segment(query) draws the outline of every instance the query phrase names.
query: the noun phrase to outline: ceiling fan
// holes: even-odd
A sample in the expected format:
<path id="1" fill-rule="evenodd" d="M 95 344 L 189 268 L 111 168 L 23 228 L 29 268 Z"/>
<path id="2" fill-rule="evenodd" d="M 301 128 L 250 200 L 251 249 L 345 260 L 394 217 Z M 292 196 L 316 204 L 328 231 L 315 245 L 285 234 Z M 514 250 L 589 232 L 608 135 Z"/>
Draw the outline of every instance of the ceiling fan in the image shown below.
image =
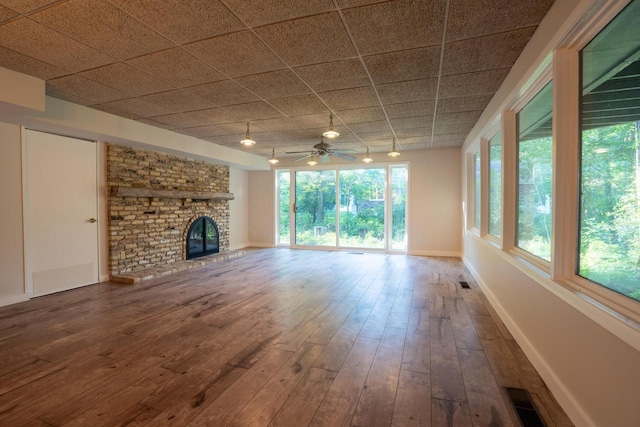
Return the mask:
<path id="1" fill-rule="evenodd" d="M 343 159 L 350 161 L 356 160 L 356 157 L 344 153 L 356 151 L 352 149 L 332 149 L 330 144 L 324 142 L 324 138 L 321 138 L 321 142 L 312 146 L 316 151 L 304 151 L 286 152 L 286 154 L 301 154 L 305 153 L 306 155 L 295 160 L 295 161 L 299 161 L 305 159 L 309 157 L 318 156 L 321 160 L 324 163 L 328 162 L 330 156 L 334 155 Z"/>

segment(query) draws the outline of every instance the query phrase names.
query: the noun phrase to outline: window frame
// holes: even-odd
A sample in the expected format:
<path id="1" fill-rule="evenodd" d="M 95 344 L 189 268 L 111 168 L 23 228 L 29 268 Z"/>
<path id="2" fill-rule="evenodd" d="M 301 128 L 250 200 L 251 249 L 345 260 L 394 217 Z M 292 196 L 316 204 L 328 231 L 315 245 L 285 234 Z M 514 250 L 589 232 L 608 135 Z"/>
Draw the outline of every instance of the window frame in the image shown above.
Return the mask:
<path id="1" fill-rule="evenodd" d="M 485 171 L 485 183 L 486 205 L 484 209 L 485 225 L 483 236 L 501 248 L 504 235 L 504 202 L 504 168 L 505 164 L 503 131 L 501 126 L 502 120 L 504 114 L 499 114 L 489 129 L 487 136 L 481 138 L 481 149 L 484 144 L 485 157 L 486 161 L 483 164 Z M 501 136 L 501 156 L 500 160 L 501 170 L 501 181 L 500 179 L 501 192 L 500 199 L 502 204 L 500 209 L 501 223 L 501 236 L 497 236 L 490 233 L 490 197 L 491 187 L 490 183 L 491 175 L 491 160 L 490 156 L 491 146 L 491 141 L 500 134 Z"/>

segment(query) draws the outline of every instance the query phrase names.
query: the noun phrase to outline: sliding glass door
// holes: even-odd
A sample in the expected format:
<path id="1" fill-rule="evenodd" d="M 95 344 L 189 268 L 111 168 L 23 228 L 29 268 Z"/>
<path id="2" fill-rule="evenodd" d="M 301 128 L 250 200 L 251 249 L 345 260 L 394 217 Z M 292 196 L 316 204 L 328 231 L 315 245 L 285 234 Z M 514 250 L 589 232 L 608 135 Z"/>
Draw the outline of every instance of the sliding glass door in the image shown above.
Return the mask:
<path id="1" fill-rule="evenodd" d="M 339 170 L 340 207 L 339 212 L 339 243 L 341 247 L 380 249 L 385 249 L 385 228 L 386 172 L 385 168 L 370 168 L 366 169 Z"/>
<path id="2" fill-rule="evenodd" d="M 375 167 L 302 170 L 276 169 L 276 244 L 301 247 L 350 248 L 404 252 L 408 250 L 407 238 L 407 222 L 408 166 L 402 163 Z"/>
<path id="3" fill-rule="evenodd" d="M 337 247 L 336 230 L 336 170 L 308 170 L 295 172 L 295 244 L 301 246 L 320 246 Z"/>

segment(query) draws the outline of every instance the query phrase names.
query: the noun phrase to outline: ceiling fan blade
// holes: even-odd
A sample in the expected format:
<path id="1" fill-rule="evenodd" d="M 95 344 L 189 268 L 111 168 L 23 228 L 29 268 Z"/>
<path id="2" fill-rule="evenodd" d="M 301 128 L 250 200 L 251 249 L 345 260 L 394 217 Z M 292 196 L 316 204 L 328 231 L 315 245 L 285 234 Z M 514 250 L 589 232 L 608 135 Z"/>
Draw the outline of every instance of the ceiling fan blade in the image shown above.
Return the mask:
<path id="1" fill-rule="evenodd" d="M 326 163 L 329 162 L 330 159 L 329 158 L 330 153 L 323 153 L 325 154 L 321 154 L 320 157 L 322 163 Z"/>
<path id="2" fill-rule="evenodd" d="M 338 152 L 333 151 L 332 154 L 336 156 L 349 161 L 353 161 L 356 160 L 356 157 Z"/>
<path id="3" fill-rule="evenodd" d="M 302 157 L 295 160 L 294 161 L 296 162 L 313 156 L 315 154 L 313 153 L 309 154 L 308 154 Z"/>
<path id="4" fill-rule="evenodd" d="M 310 150 L 306 150 L 304 151 L 287 152 L 284 153 L 287 154 L 297 154 L 310 153 Z"/>
<path id="5" fill-rule="evenodd" d="M 351 152 L 356 152 L 356 150 L 352 149 L 332 149 L 329 151 L 336 152 L 340 152 L 344 153 Z"/>

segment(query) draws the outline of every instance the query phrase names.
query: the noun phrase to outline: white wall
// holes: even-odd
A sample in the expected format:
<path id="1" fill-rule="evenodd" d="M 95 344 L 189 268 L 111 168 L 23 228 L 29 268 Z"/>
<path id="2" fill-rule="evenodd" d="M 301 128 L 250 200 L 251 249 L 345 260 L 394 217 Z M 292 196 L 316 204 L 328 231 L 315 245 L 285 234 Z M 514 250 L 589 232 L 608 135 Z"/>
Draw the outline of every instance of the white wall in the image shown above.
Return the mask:
<path id="1" fill-rule="evenodd" d="M 463 239 L 464 261 L 477 279 L 494 307 L 564 409 L 577 426 L 630 427 L 640 426 L 640 331 L 590 302 L 577 293 L 550 279 L 513 256 L 471 232 L 465 232 Z M 523 92 L 527 82 L 534 78 L 538 68 L 562 42 L 578 22 L 595 22 L 580 17 L 596 3 L 589 0 L 557 0 L 467 139 L 459 157 L 462 175 L 462 195 L 466 194 L 467 155 L 477 148 L 480 137 L 487 137 L 492 124 L 502 111 L 510 109 Z M 601 1 L 607 7 L 624 4 L 619 1 Z"/>
<path id="2" fill-rule="evenodd" d="M 460 149 L 436 149 L 430 150 L 403 152 L 404 157 L 409 160 L 409 206 L 409 253 L 417 255 L 444 256 L 461 256 L 461 209 L 461 192 Z"/>
<path id="3" fill-rule="evenodd" d="M 22 177 L 21 130 L 19 126 L 0 122 L 0 306 L 9 304 L 28 299 L 24 292 L 24 280 L 22 202 Z"/>
<path id="4" fill-rule="evenodd" d="M 249 199 L 249 172 L 231 167 L 230 170 L 230 192 L 234 194 L 235 199 L 229 202 L 230 222 L 229 232 L 230 234 L 230 249 L 235 250 L 249 246 L 249 217 L 248 213 Z"/>
<path id="5" fill-rule="evenodd" d="M 263 247 L 270 247 L 274 246 L 275 240 L 275 180 L 273 171 L 253 171 L 249 173 L 249 238 L 252 246 Z"/>
<path id="6" fill-rule="evenodd" d="M 417 255 L 452 256 L 461 256 L 461 216 L 459 208 L 461 197 L 460 149 L 435 149 L 433 150 L 405 151 L 395 162 L 409 164 L 409 253 Z M 263 172 L 250 172 L 250 240 L 253 246 L 273 246 L 275 242 L 275 174 L 271 171 Z M 276 166 L 280 168 L 305 166 L 303 162 L 295 162 L 288 160 L 283 160 Z M 373 165 L 390 161 L 385 153 L 376 153 L 371 156 L 374 160 Z M 359 160 L 353 162 L 332 158 L 329 165 L 348 165 L 357 166 Z"/>

